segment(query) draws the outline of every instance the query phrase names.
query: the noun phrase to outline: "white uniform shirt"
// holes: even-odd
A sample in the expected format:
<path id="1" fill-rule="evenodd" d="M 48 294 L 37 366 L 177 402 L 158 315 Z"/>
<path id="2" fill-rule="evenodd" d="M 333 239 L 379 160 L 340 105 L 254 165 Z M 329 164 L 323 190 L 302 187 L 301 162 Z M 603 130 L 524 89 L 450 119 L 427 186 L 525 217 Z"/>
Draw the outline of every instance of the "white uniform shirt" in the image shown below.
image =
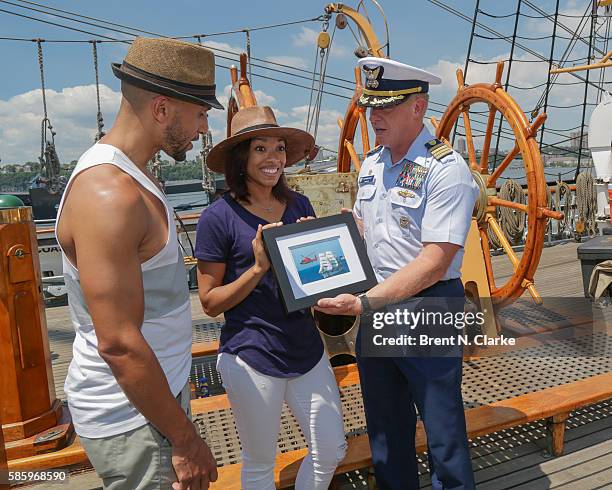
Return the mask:
<path id="1" fill-rule="evenodd" d="M 479 191 L 471 175 L 469 166 L 457 152 L 438 160 L 434 158 L 425 145 L 435 137 L 424 127 L 403 158 L 393 165 L 390 149 L 383 147 L 369 153 L 362 166 L 359 176 L 359 185 L 354 210 L 357 217 L 363 219 L 365 240 L 368 254 L 378 281 L 382 281 L 406 265 L 420 253 L 423 243 L 430 242 L 451 243 L 463 246 L 470 227 L 473 210 Z M 442 280 L 459 278 L 463 255 L 462 247 L 457 253 Z M 406 165 L 412 176 L 425 173 L 420 184 L 417 179 L 408 185 L 398 185 L 398 178 Z"/>

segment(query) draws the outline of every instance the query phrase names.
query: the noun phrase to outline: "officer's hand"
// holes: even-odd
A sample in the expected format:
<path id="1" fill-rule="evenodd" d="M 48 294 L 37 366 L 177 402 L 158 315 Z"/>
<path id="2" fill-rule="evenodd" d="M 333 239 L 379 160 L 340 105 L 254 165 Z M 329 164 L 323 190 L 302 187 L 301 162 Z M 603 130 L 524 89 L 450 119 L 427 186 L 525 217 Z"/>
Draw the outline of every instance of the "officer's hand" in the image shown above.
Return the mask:
<path id="1" fill-rule="evenodd" d="M 172 451 L 172 463 L 178 480 L 172 484 L 172 490 L 204 490 L 209 488 L 209 483 L 217 480 L 218 475 L 216 467 L 216 462 L 209 448 L 194 430 L 183 444 L 173 446 Z"/>
<path id="2" fill-rule="evenodd" d="M 348 208 L 343 208 L 345 207 L 341 208 L 341 212 L 342 214 L 351 213 L 353 212 L 352 209 Z"/>
<path id="3" fill-rule="evenodd" d="M 252 244 L 255 260 L 255 267 L 259 269 L 260 272 L 267 272 L 270 267 L 270 262 L 267 255 L 265 251 L 262 235 L 263 230 L 274 227 L 283 225 L 281 221 L 277 223 L 270 223 L 263 226 L 258 224 L 258 229 L 255 237 L 252 242 Z"/>
<path id="4" fill-rule="evenodd" d="M 315 310 L 328 314 L 335 315 L 358 315 L 362 312 L 361 301 L 356 296 L 349 294 L 341 294 L 333 298 L 328 298 L 320 299 L 315 307 Z"/>
<path id="5" fill-rule="evenodd" d="M 316 218 L 312 216 L 308 216 L 306 217 L 302 217 L 297 219 L 296 222 L 299 223 L 305 221 L 316 219 Z"/>

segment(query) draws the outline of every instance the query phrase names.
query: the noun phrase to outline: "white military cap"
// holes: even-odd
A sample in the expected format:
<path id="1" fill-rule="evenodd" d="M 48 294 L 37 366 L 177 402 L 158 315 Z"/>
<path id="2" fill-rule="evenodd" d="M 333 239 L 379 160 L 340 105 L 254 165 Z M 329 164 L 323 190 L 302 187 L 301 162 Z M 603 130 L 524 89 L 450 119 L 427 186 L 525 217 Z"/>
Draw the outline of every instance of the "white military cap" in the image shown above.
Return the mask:
<path id="1" fill-rule="evenodd" d="M 358 64 L 364 71 L 366 79 L 363 93 L 358 101 L 358 105 L 369 107 L 382 107 L 399 104 L 412 94 L 428 92 L 430 84 L 437 85 L 441 83 L 441 79 L 437 76 L 424 70 L 386 58 L 370 57 L 365 57 L 359 60 Z"/>

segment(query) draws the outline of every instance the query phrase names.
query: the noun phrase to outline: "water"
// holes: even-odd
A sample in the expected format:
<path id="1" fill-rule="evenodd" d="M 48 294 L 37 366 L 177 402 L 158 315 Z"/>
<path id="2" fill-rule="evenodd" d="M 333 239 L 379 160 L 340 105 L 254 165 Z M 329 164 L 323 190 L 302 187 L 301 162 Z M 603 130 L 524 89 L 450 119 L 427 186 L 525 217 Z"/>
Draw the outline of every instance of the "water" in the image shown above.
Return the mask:
<path id="1" fill-rule="evenodd" d="M 507 179 L 511 179 L 515 180 L 520 184 L 526 184 L 525 169 L 522 160 L 514 160 L 502 174 L 498 180 L 498 186 L 502 184 Z M 560 173 L 562 181 L 574 180 L 574 178 L 577 166 L 562 167 L 564 166 L 554 167 L 544 167 L 545 180 L 550 183 L 558 180 Z M 582 165 L 581 166 L 580 172 L 586 171 L 595 172 L 589 161 L 588 166 Z"/>
<path id="2" fill-rule="evenodd" d="M 198 191 L 196 192 L 192 192 L 173 194 L 168 194 L 167 198 L 169 202 L 177 211 L 186 210 L 194 210 L 206 207 L 209 202 L 207 193 L 203 191 Z"/>

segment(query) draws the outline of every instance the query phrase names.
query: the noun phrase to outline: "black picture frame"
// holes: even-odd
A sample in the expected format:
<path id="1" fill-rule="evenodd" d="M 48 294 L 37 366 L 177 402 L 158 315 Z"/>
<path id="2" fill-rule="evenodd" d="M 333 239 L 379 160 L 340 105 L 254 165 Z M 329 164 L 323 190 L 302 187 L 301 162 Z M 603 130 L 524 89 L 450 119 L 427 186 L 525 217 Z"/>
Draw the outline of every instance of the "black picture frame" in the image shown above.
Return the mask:
<path id="1" fill-rule="evenodd" d="M 263 241 L 279 286 L 284 307 L 288 313 L 314 306 L 319 299 L 333 297 L 342 293 L 354 294 L 366 291 L 378 284 L 367 254 L 365 245 L 351 212 L 334 215 L 300 222 L 267 229 L 263 231 Z"/>

